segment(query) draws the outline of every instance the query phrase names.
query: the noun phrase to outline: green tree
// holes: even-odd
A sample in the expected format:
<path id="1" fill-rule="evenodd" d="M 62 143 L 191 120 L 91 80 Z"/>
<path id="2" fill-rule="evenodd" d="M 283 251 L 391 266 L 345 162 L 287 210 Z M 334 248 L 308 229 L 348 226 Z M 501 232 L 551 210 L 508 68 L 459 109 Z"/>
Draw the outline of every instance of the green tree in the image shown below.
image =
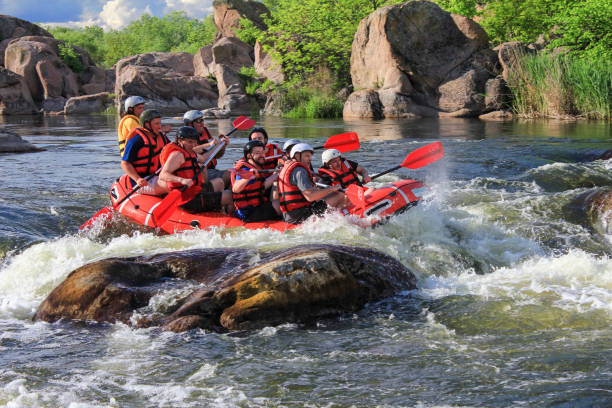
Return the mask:
<path id="1" fill-rule="evenodd" d="M 577 2 L 574 7 L 565 8 L 560 12 L 555 21 L 558 26 L 555 35 L 557 38 L 552 41 L 552 46 L 564 46 L 578 52 L 579 56 L 586 57 L 602 57 L 601 59 L 610 61 L 612 57 L 612 3 L 607 0 L 585 0 Z"/>
<path id="2" fill-rule="evenodd" d="M 322 66 L 334 72 L 337 88 L 350 83 L 350 55 L 353 38 L 359 22 L 377 7 L 397 1 L 347 0 L 305 0 L 298 2 L 291 0 L 273 0 L 267 2 L 272 15 L 264 20 L 269 28 L 265 32 L 257 29 L 250 21 L 243 19 L 239 38 L 252 43 L 257 39 L 263 46 L 265 51 L 269 53 L 280 63 L 289 80 L 301 80 L 316 73 Z"/>
<path id="3" fill-rule="evenodd" d="M 77 29 L 73 29 L 65 27 L 47 27 L 47 30 L 57 39 L 63 41 L 67 44 L 77 46 L 87 50 L 93 60 L 98 64 L 103 64 L 105 57 L 104 32 L 102 28 L 98 26 L 88 26 L 88 27 Z"/>

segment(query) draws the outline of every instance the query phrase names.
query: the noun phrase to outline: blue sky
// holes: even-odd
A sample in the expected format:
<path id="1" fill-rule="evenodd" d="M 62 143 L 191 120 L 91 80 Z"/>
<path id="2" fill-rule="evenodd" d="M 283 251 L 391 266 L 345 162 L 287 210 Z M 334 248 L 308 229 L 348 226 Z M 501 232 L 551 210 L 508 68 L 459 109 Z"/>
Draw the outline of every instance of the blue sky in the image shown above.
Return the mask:
<path id="1" fill-rule="evenodd" d="M 133 20 L 137 19 L 144 13 L 158 16 L 162 16 L 172 11 L 179 10 L 185 11 L 189 17 L 202 19 L 212 12 L 212 0 L 77 0 L 0 0 L 0 14 L 5 14 L 21 18 L 32 22 L 73 26 L 80 26 L 96 24 L 102 26 L 106 29 L 120 29 Z"/>

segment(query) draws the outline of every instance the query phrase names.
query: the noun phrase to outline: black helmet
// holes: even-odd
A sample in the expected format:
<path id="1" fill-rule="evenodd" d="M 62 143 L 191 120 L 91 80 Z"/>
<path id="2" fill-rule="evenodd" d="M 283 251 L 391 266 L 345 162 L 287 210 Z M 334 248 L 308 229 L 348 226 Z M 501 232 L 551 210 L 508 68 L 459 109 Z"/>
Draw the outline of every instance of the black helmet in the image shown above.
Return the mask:
<path id="1" fill-rule="evenodd" d="M 198 132 L 192 127 L 188 126 L 181 126 L 177 131 L 176 136 L 177 140 L 180 139 L 192 139 L 198 141 L 200 136 Z"/>
<path id="2" fill-rule="evenodd" d="M 260 147 L 265 148 L 265 144 L 258 140 L 253 140 L 246 143 L 243 150 L 245 160 L 247 159 L 247 155 L 251 153 L 254 147 Z"/>
<path id="3" fill-rule="evenodd" d="M 252 134 L 257 133 L 261 133 L 264 135 L 264 139 L 267 141 L 268 140 L 268 136 L 267 133 L 263 127 L 253 127 L 249 134 L 249 140 L 253 140 L 251 138 Z"/>
<path id="4" fill-rule="evenodd" d="M 161 113 L 157 110 L 152 109 L 148 109 L 144 111 L 143 111 L 139 118 L 139 119 L 141 126 L 145 126 L 145 123 L 151 122 L 153 119 L 162 117 Z"/>

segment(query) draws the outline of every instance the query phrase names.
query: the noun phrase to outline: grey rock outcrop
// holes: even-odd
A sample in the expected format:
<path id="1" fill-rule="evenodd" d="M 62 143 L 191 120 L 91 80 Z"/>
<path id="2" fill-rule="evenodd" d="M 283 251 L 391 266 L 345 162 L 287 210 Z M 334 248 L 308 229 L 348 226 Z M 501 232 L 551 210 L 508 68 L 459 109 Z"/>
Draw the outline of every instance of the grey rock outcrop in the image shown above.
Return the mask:
<path id="1" fill-rule="evenodd" d="M 124 100 L 129 95 L 139 95 L 150 100 L 155 107 L 169 111 L 180 112 L 191 109 L 204 109 L 217 106 L 218 96 L 208 78 L 194 75 L 193 55 L 186 53 L 167 53 L 155 52 L 128 57 L 121 60 L 116 64 L 116 70 L 115 93 L 118 101 Z"/>
<path id="2" fill-rule="evenodd" d="M 216 38 L 227 37 L 236 37 L 235 30 L 240 27 L 240 18 L 246 18 L 252 21 L 259 29 L 263 30 L 268 29 L 262 16 L 269 15 L 269 11 L 263 3 L 257 1 L 247 0 L 213 0 L 214 11 L 213 18 L 216 26 L 218 30 Z"/>
<path id="3" fill-rule="evenodd" d="M 0 115 L 27 115 L 35 113 L 37 110 L 28 88 L 23 77 L 0 66 Z"/>
<path id="4" fill-rule="evenodd" d="M 62 318 L 114 322 L 119 321 L 138 326 L 162 326 L 165 330 L 182 331 L 197 328 L 213 330 L 237 330 L 252 329 L 289 322 L 304 322 L 357 310 L 369 302 L 388 297 L 401 290 L 415 289 L 416 283 L 415 276 L 396 260 L 384 254 L 370 249 L 339 246 L 304 245 L 272 253 L 257 254 L 254 250 L 231 249 L 192 250 L 167 254 L 124 259 L 112 258 L 88 264 L 73 271 L 39 306 L 33 319 L 52 322 Z M 151 305 L 150 300 L 155 294 L 164 290 L 164 278 L 181 279 L 184 294 L 175 297 L 173 304 L 160 307 Z M 259 255 L 263 258 L 258 263 L 250 262 Z"/>
<path id="5" fill-rule="evenodd" d="M 359 95 L 348 99 L 344 111 L 344 118 L 362 118 L 377 117 L 372 113 L 381 111 L 381 117 L 447 116 L 477 116 L 486 110 L 484 97 L 487 80 L 497 76 L 499 68 L 496 54 L 488 49 L 488 38 L 486 32 L 475 22 L 465 17 L 445 12 L 435 4 L 427 1 L 413 1 L 377 9 L 360 23 L 353 42 L 351 58 L 351 74 L 354 88 Z M 379 93 L 378 99 L 369 92 L 366 100 L 364 90 Z M 367 103 L 375 104 L 368 108 Z"/>
<path id="6" fill-rule="evenodd" d="M 285 78 L 281 65 L 269 55 L 263 51 L 263 46 L 257 41 L 254 48 L 254 62 L 255 72 L 265 78 L 273 82 L 278 84 L 283 82 Z"/>

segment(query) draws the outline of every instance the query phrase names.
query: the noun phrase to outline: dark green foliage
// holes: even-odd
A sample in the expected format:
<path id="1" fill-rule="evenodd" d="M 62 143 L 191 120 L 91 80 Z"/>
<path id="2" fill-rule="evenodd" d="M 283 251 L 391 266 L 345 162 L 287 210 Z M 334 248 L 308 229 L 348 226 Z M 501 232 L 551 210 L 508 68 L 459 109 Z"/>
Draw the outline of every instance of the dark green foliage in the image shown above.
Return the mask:
<path id="1" fill-rule="evenodd" d="M 88 27 L 81 29 L 73 29 L 62 27 L 53 28 L 47 27 L 48 31 L 58 39 L 86 49 L 96 63 L 108 67 L 116 63 L 119 59 L 135 54 L 158 51 L 165 52 L 176 52 L 181 51 L 194 53 L 201 47 L 212 43 L 216 30 L 212 15 L 200 20 L 188 18 L 184 12 L 172 12 L 161 18 L 145 14 L 138 20 L 134 21 L 122 30 L 112 30 L 105 32 L 99 27 Z"/>
<path id="2" fill-rule="evenodd" d="M 62 44 L 58 44 L 59 51 L 59 55 L 67 66 L 75 73 L 82 72 L 84 68 L 81 60 L 79 55 L 75 49 L 69 44 Z"/>

